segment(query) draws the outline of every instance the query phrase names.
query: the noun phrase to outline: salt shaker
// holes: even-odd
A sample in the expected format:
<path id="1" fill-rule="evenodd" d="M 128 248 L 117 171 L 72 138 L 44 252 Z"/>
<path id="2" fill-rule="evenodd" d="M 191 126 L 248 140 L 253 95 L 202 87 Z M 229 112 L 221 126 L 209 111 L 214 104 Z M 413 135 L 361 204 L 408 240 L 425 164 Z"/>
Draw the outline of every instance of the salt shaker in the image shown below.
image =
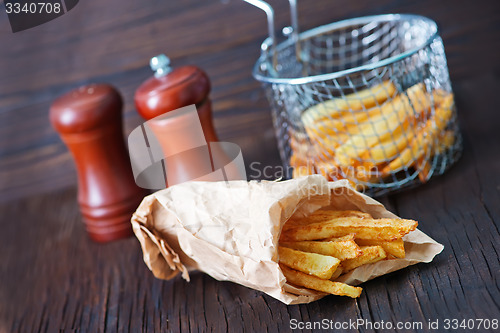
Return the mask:
<path id="1" fill-rule="evenodd" d="M 122 98 L 114 88 L 105 84 L 91 84 L 71 91 L 57 99 L 52 105 L 50 111 L 50 120 L 73 155 L 78 175 L 78 200 L 85 225 L 91 239 L 98 242 L 105 242 L 130 236 L 132 233 L 130 221 L 131 216 L 143 198 L 147 193 L 135 184 L 127 151 L 125 145 L 122 130 Z"/>

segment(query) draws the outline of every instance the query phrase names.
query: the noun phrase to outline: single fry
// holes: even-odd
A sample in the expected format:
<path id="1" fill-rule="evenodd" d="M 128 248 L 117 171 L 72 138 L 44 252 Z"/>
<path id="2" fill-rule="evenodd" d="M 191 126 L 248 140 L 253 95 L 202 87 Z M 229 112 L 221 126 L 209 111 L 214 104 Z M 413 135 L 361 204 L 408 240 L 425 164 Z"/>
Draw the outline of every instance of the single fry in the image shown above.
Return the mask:
<path id="1" fill-rule="evenodd" d="M 307 124 L 324 119 L 332 118 L 336 118 L 343 115 L 347 112 L 369 109 L 381 104 L 396 94 L 397 90 L 394 84 L 388 80 L 382 83 L 361 91 L 347 95 L 342 98 L 335 98 L 315 105 L 306 110 L 302 115 L 302 119 L 305 124 Z"/>
<path id="2" fill-rule="evenodd" d="M 282 234 L 283 240 L 290 241 L 302 241 L 315 240 L 343 236 L 349 234 L 354 233 L 358 239 L 370 239 L 388 241 L 395 240 L 416 229 L 418 222 L 412 220 L 402 219 L 371 219 L 352 217 L 341 217 L 317 223 L 292 227 L 290 229 L 284 230 Z"/>
<path id="3" fill-rule="evenodd" d="M 279 261 L 285 265 L 302 272 L 316 276 L 325 279 L 330 279 L 340 263 L 339 259 L 329 256 L 325 256 L 320 254 L 304 252 L 295 250 L 281 246 L 279 246 L 278 251 Z"/>
<path id="4" fill-rule="evenodd" d="M 419 171 L 418 175 L 419 179 L 422 183 L 426 183 L 429 178 L 430 178 L 431 174 L 431 166 L 429 162 L 425 157 L 422 157 L 417 160 L 415 167 Z"/>
<path id="5" fill-rule="evenodd" d="M 365 240 L 360 239 L 355 242 L 361 246 L 381 246 L 387 254 L 392 255 L 397 258 L 405 258 L 405 254 L 404 241 L 401 239 L 399 239 L 392 241 Z"/>
<path id="6" fill-rule="evenodd" d="M 381 246 L 364 246 L 360 248 L 363 251 L 362 255 L 354 259 L 349 259 L 342 262 L 342 267 L 345 272 L 352 270 L 360 266 L 377 262 L 386 258 L 387 254 Z"/>
<path id="7" fill-rule="evenodd" d="M 351 210 L 335 210 L 327 208 L 321 208 L 312 214 L 307 217 L 300 219 L 301 220 L 309 221 L 309 223 L 329 221 L 329 220 L 344 217 L 355 217 L 363 219 L 364 218 L 370 219 L 373 217 L 369 214 L 364 212 Z M 302 224 L 307 224 L 305 223 L 299 223 Z"/>
<path id="8" fill-rule="evenodd" d="M 335 282 L 328 280 L 322 279 L 312 275 L 305 274 L 301 272 L 292 269 L 284 265 L 280 265 L 281 270 L 289 283 L 299 286 L 331 294 L 356 298 L 360 296 L 362 289 L 363 288 L 350 286 L 346 284 L 339 282 Z"/>
<path id="9" fill-rule="evenodd" d="M 343 211 L 335 210 L 325 207 L 316 211 L 312 214 L 304 218 L 292 218 L 284 225 L 284 230 L 292 228 L 296 226 L 327 221 L 335 218 L 346 217 L 373 218 L 370 214 L 359 211 L 347 210 Z"/>
<path id="10" fill-rule="evenodd" d="M 362 252 L 359 247 L 354 240 L 350 240 L 330 241 L 310 241 L 288 242 L 281 242 L 280 245 L 284 247 L 290 248 L 296 250 L 320 254 L 337 258 L 341 260 L 350 259 L 360 256 Z"/>

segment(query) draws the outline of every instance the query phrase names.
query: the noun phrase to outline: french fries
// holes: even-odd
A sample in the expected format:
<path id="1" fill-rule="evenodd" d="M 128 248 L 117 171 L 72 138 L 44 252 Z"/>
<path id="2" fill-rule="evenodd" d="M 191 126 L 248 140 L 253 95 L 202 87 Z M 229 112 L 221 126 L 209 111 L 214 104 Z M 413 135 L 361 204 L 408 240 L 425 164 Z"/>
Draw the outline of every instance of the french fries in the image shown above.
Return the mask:
<path id="1" fill-rule="evenodd" d="M 299 251 L 280 246 L 278 252 L 279 258 L 282 263 L 296 270 L 316 276 L 325 279 L 330 279 L 332 275 L 338 267 L 340 260 L 331 256 L 326 256 L 319 254 Z"/>
<path id="2" fill-rule="evenodd" d="M 426 97 L 423 84 L 418 84 L 408 89 L 407 94 L 401 94 L 394 98 L 391 103 L 384 104 L 381 108 L 380 113 L 377 117 L 372 117 L 369 122 L 359 125 L 359 134 L 353 135 L 336 150 L 337 158 L 340 165 L 345 166 L 353 165 L 351 161 L 368 150 L 379 142 L 384 142 L 391 138 L 392 133 L 398 131 L 402 132 L 406 130 L 414 120 L 416 115 L 427 110 L 430 106 L 430 101 Z M 415 110 L 412 108 L 417 106 L 420 107 Z M 424 101 L 424 103 L 417 103 L 417 101 Z"/>
<path id="3" fill-rule="evenodd" d="M 361 250 L 354 240 L 355 239 L 350 240 L 330 241 L 325 242 L 321 241 L 309 241 L 287 242 L 282 242 L 281 246 L 301 251 L 317 253 L 323 255 L 335 257 L 341 260 L 356 258 L 361 254 Z"/>
<path id="4" fill-rule="evenodd" d="M 392 241 L 400 238 L 411 231 L 415 230 L 418 224 L 416 221 L 403 219 L 365 219 L 353 217 L 334 218 L 325 222 L 313 223 L 306 225 L 293 227 L 285 231 L 282 237 L 287 240 L 294 241 L 304 241 L 343 236 L 348 234 L 355 233 L 357 238 L 362 239 L 373 239 L 383 241 Z"/>
<path id="5" fill-rule="evenodd" d="M 289 282 L 296 285 L 336 295 L 345 296 L 356 298 L 360 296 L 362 289 L 363 288 L 350 286 L 346 284 L 323 279 L 297 271 L 287 267 L 288 266 L 281 265 L 281 269 L 287 280 Z"/>
<path id="6" fill-rule="evenodd" d="M 359 297 L 362 289 L 335 281 L 341 276 L 361 266 L 375 263 L 382 260 L 391 260 L 391 258 L 405 258 L 405 253 L 403 236 L 414 230 L 418 224 L 416 221 L 403 219 L 373 218 L 370 214 L 352 210 L 340 211 L 329 208 L 321 208 L 305 218 L 292 218 L 284 225 L 278 246 L 278 258 L 281 269 L 288 282 L 294 285 L 332 294 L 353 297 Z"/>
<path id="7" fill-rule="evenodd" d="M 304 112 L 303 116 L 304 123 L 309 123 L 326 119 L 330 119 L 347 113 L 351 110 L 365 110 L 381 104 L 396 93 L 397 90 L 395 86 L 392 82 L 387 81 L 368 89 L 364 90 L 348 95 L 343 98 L 332 99 L 316 105 L 310 108 Z"/>
<path id="8" fill-rule="evenodd" d="M 431 94 L 421 82 L 400 93 L 392 82 L 387 81 L 364 90 L 317 104 L 303 112 L 301 118 L 307 138 L 299 149 L 296 144 L 291 144 L 293 153 L 289 164 L 294 168 L 293 177 L 319 173 L 329 180 L 348 179 L 352 185 L 368 186 L 385 180 L 392 181 L 392 175 L 401 172 L 406 172 L 410 168 L 416 172 L 420 181 L 424 183 L 432 176 L 433 168 L 432 157 L 442 153 L 453 146 L 455 139 L 455 132 L 447 128 L 453 120 L 454 108 L 453 94 L 437 88 Z M 296 163 L 300 154 L 307 165 Z"/>
<path id="9" fill-rule="evenodd" d="M 358 211 L 348 210 L 343 211 L 324 209 L 319 209 L 311 215 L 306 218 L 298 219 L 291 219 L 284 227 L 291 227 L 301 225 L 305 225 L 313 223 L 324 222 L 334 218 L 351 217 L 357 217 L 362 219 L 365 218 L 373 218 L 370 214 Z"/>
<path id="10" fill-rule="evenodd" d="M 387 175 L 392 171 L 397 171 L 403 168 L 403 167 L 411 165 L 423 156 L 427 154 L 429 149 L 431 149 L 439 133 L 443 131 L 451 117 L 452 113 L 452 109 L 451 106 L 453 102 L 452 96 L 450 94 L 436 110 L 435 115 L 428 120 L 423 128 L 419 131 L 417 135 L 408 147 L 405 148 L 400 154 L 400 156 L 395 159 L 381 171 L 383 175 Z"/>
<path id="11" fill-rule="evenodd" d="M 326 219 L 346 217 L 371 218 L 373 217 L 369 214 L 364 212 L 351 210 L 346 210 L 342 211 L 336 210 L 331 210 L 327 208 L 317 210 L 314 214 L 306 218 L 311 221 L 315 221 L 319 222 Z"/>

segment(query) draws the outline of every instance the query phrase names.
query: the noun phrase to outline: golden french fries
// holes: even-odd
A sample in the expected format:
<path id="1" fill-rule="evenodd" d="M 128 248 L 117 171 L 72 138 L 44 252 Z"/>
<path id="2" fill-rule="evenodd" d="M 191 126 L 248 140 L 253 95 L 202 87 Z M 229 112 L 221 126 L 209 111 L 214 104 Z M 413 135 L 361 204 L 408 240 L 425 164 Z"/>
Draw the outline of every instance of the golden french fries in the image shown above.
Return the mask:
<path id="1" fill-rule="evenodd" d="M 359 297 L 362 288 L 347 285 L 343 283 L 335 282 L 338 278 L 361 266 L 375 263 L 379 261 L 405 257 L 404 241 L 402 237 L 416 228 L 418 222 L 405 219 L 374 218 L 368 213 L 350 210 L 341 211 L 328 207 L 317 210 L 305 218 L 290 218 L 283 228 L 279 243 L 278 258 L 281 269 L 288 282 L 294 285 L 328 293 L 353 297 Z"/>
<path id="2" fill-rule="evenodd" d="M 330 279 L 340 263 L 340 260 L 331 256 L 326 256 L 319 254 L 299 251 L 281 246 L 278 248 L 279 261 L 285 265 L 299 271 L 325 279 Z"/>
<path id="3" fill-rule="evenodd" d="M 390 139 L 392 134 L 397 131 L 405 131 L 415 119 L 416 116 L 430 108 L 430 99 L 426 97 L 425 89 L 423 84 L 417 84 L 407 90 L 407 94 L 401 94 L 397 96 L 389 103 L 383 105 L 379 116 L 370 118 L 370 121 L 359 125 L 359 134 L 353 135 L 336 150 L 336 156 L 339 164 L 343 166 L 353 165 L 351 161 L 380 142 Z M 421 100 L 421 104 L 416 102 Z"/>
<path id="4" fill-rule="evenodd" d="M 361 91 L 320 103 L 304 111 L 301 117 L 307 138 L 300 150 L 291 144 L 293 153 L 290 163 L 294 170 L 293 177 L 319 173 L 329 180 L 348 179 L 353 186 L 358 185 L 365 186 L 385 180 L 391 180 L 391 176 L 400 172 L 406 172 L 410 168 L 416 172 L 421 182 L 426 182 L 432 175 L 433 163 L 431 158 L 451 148 L 455 142 L 455 131 L 446 128 L 453 121 L 454 107 L 453 94 L 437 88 L 431 94 L 422 82 L 400 92 L 393 83 L 387 81 Z M 303 155 L 303 160 L 308 160 L 308 168 L 294 162 L 297 158 L 294 154 Z"/>
<path id="5" fill-rule="evenodd" d="M 349 210 L 336 210 L 325 208 L 317 210 L 313 215 L 312 215 L 307 218 L 314 221 L 322 220 L 326 218 L 332 218 L 349 217 L 368 218 L 372 218 L 372 216 L 368 213 L 363 212 L 359 211 Z"/>
<path id="6" fill-rule="evenodd" d="M 436 110 L 435 115 L 428 120 L 423 128 L 418 133 L 412 141 L 410 145 L 401 152 L 400 156 L 395 159 L 387 166 L 382 170 L 382 174 L 386 175 L 393 171 L 397 171 L 414 163 L 423 156 L 425 156 L 432 147 L 439 133 L 443 131 L 451 117 L 452 111 L 453 98 L 450 94 Z"/>
<path id="7" fill-rule="evenodd" d="M 287 280 L 289 282 L 298 286 L 304 287 L 336 295 L 345 296 L 356 298 L 360 296 L 362 289 L 363 288 L 350 286 L 346 284 L 323 279 L 297 271 L 287 267 L 288 266 L 281 265 L 281 269 Z"/>
<path id="8" fill-rule="evenodd" d="M 343 236 L 348 234 L 355 233 L 357 238 L 362 239 L 373 239 L 385 241 L 391 241 L 400 238 L 411 231 L 415 230 L 418 224 L 416 221 L 403 219 L 366 219 L 353 217 L 351 218 L 335 218 L 328 221 L 293 227 L 284 231 L 282 236 L 284 240 L 291 241 L 304 241 L 334 237 Z"/>
<path id="9" fill-rule="evenodd" d="M 292 227 L 298 225 L 302 225 L 311 224 L 311 223 L 328 221 L 335 218 L 348 217 L 368 218 L 368 219 L 373 217 L 370 214 L 358 211 L 348 210 L 342 211 L 338 210 L 324 209 L 319 209 L 309 216 L 305 218 L 299 219 L 290 219 L 290 221 L 284 226 L 288 227 Z"/>
<path id="10" fill-rule="evenodd" d="M 302 116 L 304 123 L 308 123 L 318 121 L 325 119 L 329 119 L 338 117 L 351 111 L 365 110 L 381 104 L 389 98 L 395 95 L 397 90 L 395 86 L 392 82 L 387 81 L 371 88 L 354 93 L 343 97 L 330 100 L 318 104 L 305 111 Z"/>
<path id="11" fill-rule="evenodd" d="M 309 241 L 287 242 L 280 242 L 281 246 L 297 250 L 308 252 L 316 253 L 337 258 L 341 260 L 350 259 L 358 257 L 362 252 L 359 247 L 353 239 L 349 240 L 331 241 Z"/>

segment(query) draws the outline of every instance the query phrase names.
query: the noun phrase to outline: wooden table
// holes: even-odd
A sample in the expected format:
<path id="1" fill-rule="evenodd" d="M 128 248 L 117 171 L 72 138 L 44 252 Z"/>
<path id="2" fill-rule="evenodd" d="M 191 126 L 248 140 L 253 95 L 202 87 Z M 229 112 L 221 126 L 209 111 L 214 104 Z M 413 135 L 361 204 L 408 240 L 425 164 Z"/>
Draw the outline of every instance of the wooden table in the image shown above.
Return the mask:
<path id="1" fill-rule="evenodd" d="M 51 101 L 59 94 L 85 82 L 108 81 L 118 86 L 126 96 L 125 120 L 127 133 L 140 122 L 132 103 L 133 91 L 149 73 L 145 66 L 149 57 L 166 49 L 176 65 L 194 63 L 206 68 L 212 78 L 216 127 L 222 139 L 241 145 L 247 164 L 258 160 L 265 165 L 279 165 L 267 103 L 250 74 L 250 69 L 258 54 L 258 45 L 265 35 L 264 17 L 237 0 L 228 5 L 196 1 L 147 3 L 118 0 L 102 2 L 82 2 L 71 12 L 46 26 L 16 34 L 0 30 L 0 231 L 0 332 L 55 332 L 61 330 L 88 332 L 107 331 L 200 331 L 233 332 L 290 331 L 290 321 L 319 321 L 326 319 L 341 323 L 359 319 L 375 322 L 421 322 L 426 330 L 429 321 L 438 321 L 442 329 L 446 319 L 500 319 L 500 233 L 500 114 L 498 110 L 498 93 L 500 89 L 498 2 L 492 1 L 379 1 L 376 6 L 369 1 L 335 1 L 319 0 L 299 2 L 300 19 L 305 29 L 342 18 L 388 12 L 413 12 L 430 16 L 438 21 L 442 29 L 465 144 L 463 157 L 449 172 L 421 187 L 380 199 L 388 208 L 400 216 L 419 220 L 420 229 L 444 245 L 445 249 L 432 263 L 413 266 L 363 284 L 363 295 L 357 300 L 333 296 L 305 305 L 287 306 L 264 294 L 229 282 L 219 282 L 202 273 L 193 273 L 190 284 L 178 277 L 170 281 L 156 280 L 144 264 L 138 241 L 132 238 L 104 245 L 92 243 L 86 236 L 76 204 L 75 176 L 69 155 L 48 124 L 47 111 Z M 270 1 L 277 8 L 278 22 L 282 27 L 287 21 L 286 1 Z M 0 14 L 0 29 L 5 28 L 5 20 Z M 359 326 L 359 331 L 371 331 Z"/>

